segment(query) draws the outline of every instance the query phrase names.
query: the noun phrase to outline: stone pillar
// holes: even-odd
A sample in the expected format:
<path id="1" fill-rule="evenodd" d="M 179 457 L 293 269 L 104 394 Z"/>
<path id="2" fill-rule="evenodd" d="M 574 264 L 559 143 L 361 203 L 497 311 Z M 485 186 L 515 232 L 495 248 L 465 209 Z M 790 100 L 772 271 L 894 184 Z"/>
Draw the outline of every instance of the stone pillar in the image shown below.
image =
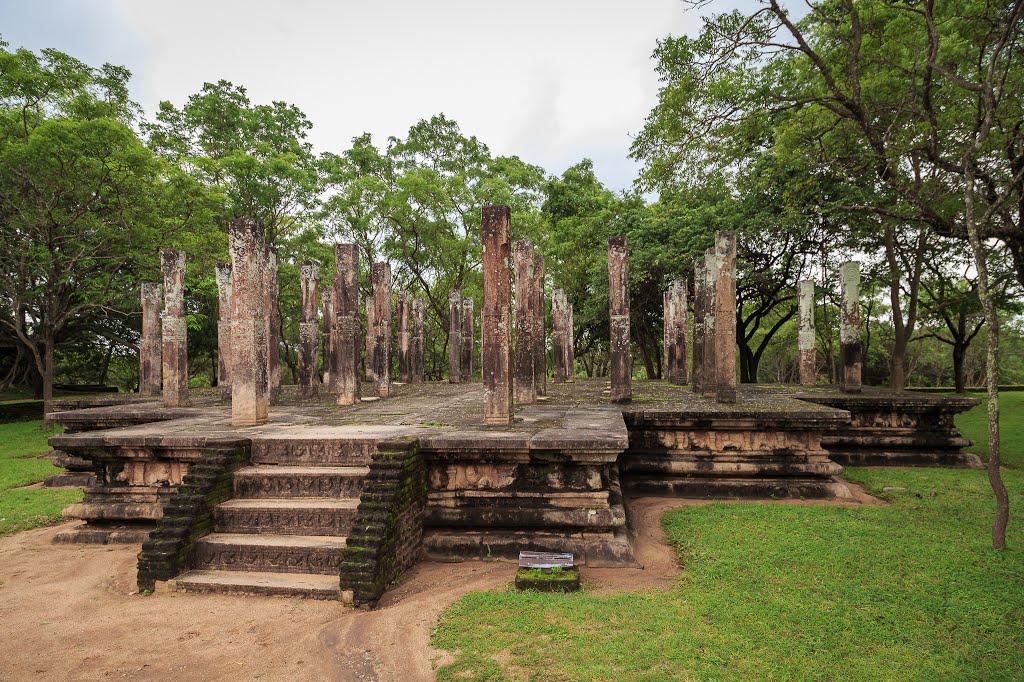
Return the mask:
<path id="1" fill-rule="evenodd" d="M 142 283 L 141 289 L 142 323 L 140 345 L 140 361 L 139 394 L 143 396 L 155 396 L 161 393 L 161 367 L 162 363 L 160 307 L 163 294 L 161 283 Z"/>
<path id="2" fill-rule="evenodd" d="M 473 361 L 475 346 L 474 330 L 475 326 L 474 301 L 471 297 L 464 297 L 462 303 L 461 340 L 460 344 L 461 356 L 461 375 L 464 382 L 471 382 L 473 377 Z"/>
<path id="3" fill-rule="evenodd" d="M 534 255 L 534 282 L 532 288 L 532 297 L 531 310 L 534 322 L 533 340 L 535 353 L 534 364 L 535 379 L 534 384 L 537 396 L 546 396 L 546 329 L 544 293 L 545 265 L 543 255 L 535 248 Z"/>
<path id="4" fill-rule="evenodd" d="M 674 281 L 671 292 L 672 298 L 672 313 L 674 326 L 672 347 L 673 371 L 670 379 L 674 384 L 683 385 L 688 384 L 688 311 L 687 282 L 684 278 Z"/>
<path id="5" fill-rule="evenodd" d="M 188 405 L 187 329 L 184 306 L 184 284 L 186 257 L 185 252 L 173 249 L 161 251 L 161 266 L 164 282 L 164 306 L 162 324 L 162 355 L 163 401 L 166 406 L 173 407 Z"/>
<path id="6" fill-rule="evenodd" d="M 424 350 L 424 301 L 420 298 L 415 298 L 412 303 L 412 309 L 413 325 L 411 359 L 412 367 L 411 374 L 413 383 L 419 383 L 424 381 L 425 375 Z"/>
<path id="7" fill-rule="evenodd" d="M 799 284 L 799 326 L 798 337 L 799 359 L 799 374 L 800 384 L 804 386 L 813 386 L 816 382 L 816 348 L 815 325 L 815 286 L 813 280 L 802 280 Z"/>
<path id="8" fill-rule="evenodd" d="M 374 350 L 376 386 L 378 396 L 382 398 L 390 396 L 392 379 L 391 374 L 391 308 L 392 280 L 390 266 L 385 262 L 378 262 L 373 265 L 372 272 L 375 318 L 375 343 Z"/>
<path id="9" fill-rule="evenodd" d="M 692 368 L 692 392 L 699 394 L 703 393 L 704 383 L 704 355 L 706 304 L 706 280 L 705 265 L 702 259 L 698 259 L 694 264 L 694 310 L 693 333 Z"/>
<path id="10" fill-rule="evenodd" d="M 715 348 L 716 332 L 716 314 L 717 298 L 715 292 L 715 284 L 718 274 L 718 263 L 713 247 L 705 252 L 704 283 L 705 302 L 704 309 L 704 329 L 702 394 L 709 396 L 715 396 L 717 388 L 717 360 Z"/>
<path id="11" fill-rule="evenodd" d="M 462 377 L 461 364 L 462 360 L 461 349 L 461 325 L 462 317 L 461 302 L 462 298 L 459 290 L 452 290 L 449 295 L 449 330 L 448 334 L 449 348 L 449 383 L 461 383 Z"/>
<path id="12" fill-rule="evenodd" d="M 849 261 L 840 266 L 841 310 L 840 319 L 841 365 L 840 390 L 847 393 L 861 393 L 861 341 L 859 299 L 860 265 L 858 261 Z"/>
<path id="13" fill-rule="evenodd" d="M 358 372 L 358 252 L 355 244 L 335 244 L 335 261 L 334 294 L 335 316 L 333 333 L 334 357 L 332 364 L 332 383 L 337 393 L 337 404 L 342 405 L 351 405 L 360 402 L 360 384 Z"/>
<path id="14" fill-rule="evenodd" d="M 573 382 L 575 377 L 574 362 L 574 320 L 573 316 L 574 310 L 573 306 L 570 302 L 567 309 L 568 311 L 566 326 L 566 330 L 567 342 L 565 350 L 565 364 L 567 376 L 566 381 Z"/>
<path id="15" fill-rule="evenodd" d="M 300 396 L 307 399 L 315 396 L 318 391 L 318 338 L 317 309 L 319 300 L 318 291 L 320 276 L 320 264 L 312 261 L 303 261 L 300 267 L 301 303 L 301 314 L 299 326 L 298 367 L 299 376 Z"/>
<path id="16" fill-rule="evenodd" d="M 609 237 L 608 244 L 608 256 L 610 329 L 611 401 L 617 403 L 630 402 L 632 397 L 631 386 L 632 360 L 631 354 L 628 255 L 628 242 L 626 236 Z"/>
<path id="17" fill-rule="evenodd" d="M 411 383 L 411 340 L 409 300 L 409 292 L 400 290 L 397 295 L 398 356 L 398 371 L 400 379 L 403 383 Z"/>
<path id="18" fill-rule="evenodd" d="M 367 323 L 366 328 L 365 351 L 365 380 L 369 382 L 375 382 L 375 362 L 373 356 L 373 350 L 375 343 L 375 318 L 373 296 L 367 298 L 365 306 Z"/>
<path id="19" fill-rule="evenodd" d="M 521 405 L 534 403 L 537 399 L 535 362 L 536 352 L 533 338 L 536 326 L 534 321 L 535 313 L 533 309 L 536 299 L 533 290 L 535 282 L 535 271 L 534 245 L 528 240 L 517 240 L 514 244 L 515 291 L 515 312 L 514 389 L 516 402 Z"/>
<path id="20" fill-rule="evenodd" d="M 323 367 L 323 382 L 329 392 L 334 392 L 334 387 L 331 378 L 332 374 L 331 367 L 334 356 L 332 330 L 335 317 L 334 292 L 333 287 L 325 287 L 321 292 L 321 296 L 323 315 L 322 349 Z"/>
<path id="21" fill-rule="evenodd" d="M 716 308 L 716 400 L 720 403 L 735 403 L 737 398 L 736 349 L 736 231 L 723 231 L 716 233 L 715 246 L 715 253 L 718 269 L 715 285 Z"/>
<path id="22" fill-rule="evenodd" d="M 278 257 L 276 251 L 272 248 L 267 251 L 264 290 L 267 315 L 267 341 L 268 345 L 267 360 L 267 370 L 270 404 L 276 404 L 280 394 L 280 336 L 278 295 L 279 291 L 278 276 Z"/>
<path id="23" fill-rule="evenodd" d="M 513 400 L 511 341 L 511 298 L 510 265 L 511 247 L 509 239 L 510 208 L 506 205 L 487 205 L 482 208 L 482 232 L 484 295 L 481 326 L 482 350 L 482 370 L 485 400 L 484 413 L 485 423 L 510 425 L 513 417 Z"/>
<path id="24" fill-rule="evenodd" d="M 230 349 L 231 343 L 230 320 L 231 298 L 231 263 L 217 263 L 216 268 L 216 282 L 218 289 L 218 370 L 217 383 L 220 389 L 222 400 L 230 400 Z"/>
<path id="25" fill-rule="evenodd" d="M 563 383 L 567 381 L 569 373 L 569 368 L 567 364 L 567 346 L 569 341 L 566 329 L 569 315 L 567 299 L 563 289 L 555 288 L 552 294 L 552 344 L 553 378 L 554 383 Z"/>
<path id="26" fill-rule="evenodd" d="M 266 369 L 267 342 L 266 337 L 265 277 L 266 255 L 263 226 L 259 222 L 246 218 L 240 218 L 231 222 L 229 230 L 229 249 L 232 265 L 231 338 L 231 422 L 233 426 L 251 426 L 266 423 L 268 416 L 268 383 Z"/>
<path id="27" fill-rule="evenodd" d="M 674 326 L 673 322 L 671 289 L 673 285 L 669 285 L 671 286 L 663 292 L 663 346 L 664 350 L 663 355 L 662 369 L 663 379 L 667 382 L 670 378 L 672 373 L 673 355 L 672 351 L 673 343 Z"/>

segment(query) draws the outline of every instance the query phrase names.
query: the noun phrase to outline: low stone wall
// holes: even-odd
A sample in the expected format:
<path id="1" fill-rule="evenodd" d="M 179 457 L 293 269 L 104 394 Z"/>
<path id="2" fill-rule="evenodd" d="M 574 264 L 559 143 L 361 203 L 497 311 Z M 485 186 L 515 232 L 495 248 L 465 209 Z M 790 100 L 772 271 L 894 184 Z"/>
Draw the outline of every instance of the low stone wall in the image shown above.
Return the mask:
<path id="1" fill-rule="evenodd" d="M 169 580 L 191 567 L 196 543 L 202 537 L 212 532 L 214 527 L 214 507 L 232 497 L 233 472 L 247 462 L 249 457 L 249 445 L 239 445 L 231 449 L 206 449 L 197 462 L 193 463 L 163 510 L 163 515 L 155 529 L 144 543 L 138 557 L 138 585 L 140 590 L 153 590 L 156 582 Z"/>
<path id="2" fill-rule="evenodd" d="M 379 443 L 369 465 L 369 472 L 364 480 L 352 529 L 348 536 L 341 566 L 340 585 L 354 605 L 373 605 L 399 576 L 417 562 L 421 555 L 423 540 L 423 526 L 427 495 L 426 471 L 418 440 L 410 437 L 386 440 Z"/>

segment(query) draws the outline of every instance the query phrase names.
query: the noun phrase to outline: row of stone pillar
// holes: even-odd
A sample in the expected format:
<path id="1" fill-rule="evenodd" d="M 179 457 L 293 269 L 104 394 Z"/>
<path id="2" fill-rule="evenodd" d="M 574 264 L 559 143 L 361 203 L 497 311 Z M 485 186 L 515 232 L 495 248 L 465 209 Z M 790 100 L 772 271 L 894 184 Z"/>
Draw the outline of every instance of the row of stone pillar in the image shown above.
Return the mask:
<path id="1" fill-rule="evenodd" d="M 840 302 L 840 365 L 839 387 L 842 392 L 857 393 L 861 391 L 861 373 L 862 357 L 859 302 L 860 264 L 856 260 L 841 264 L 839 274 Z M 800 383 L 805 386 L 813 386 L 816 382 L 817 371 L 816 362 L 815 307 L 815 286 L 813 280 L 804 280 L 799 283 L 798 293 L 799 307 L 798 338 Z"/>
<path id="2" fill-rule="evenodd" d="M 448 341 L 449 365 L 449 383 L 461 383 L 471 381 L 473 374 L 473 362 L 475 346 L 474 326 L 475 328 L 474 300 L 469 297 L 463 297 L 460 291 L 456 289 L 449 293 L 449 318 Z"/>

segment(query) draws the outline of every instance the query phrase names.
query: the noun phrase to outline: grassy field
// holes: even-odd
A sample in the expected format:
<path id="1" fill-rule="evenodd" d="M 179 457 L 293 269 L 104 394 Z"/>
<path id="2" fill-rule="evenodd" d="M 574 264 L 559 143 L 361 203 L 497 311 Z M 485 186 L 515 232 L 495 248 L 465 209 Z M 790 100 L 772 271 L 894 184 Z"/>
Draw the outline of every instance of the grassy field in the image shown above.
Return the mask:
<path id="1" fill-rule="evenodd" d="M 1000 419 L 1001 462 L 1003 466 L 1016 469 L 1024 469 L 1024 391 L 999 393 Z M 984 394 L 971 395 L 982 400 L 982 404 L 959 416 L 957 420 L 957 424 L 964 436 L 973 440 L 975 444 L 967 449 L 987 460 L 987 401 Z"/>
<path id="2" fill-rule="evenodd" d="M 41 420 L 0 424 L 0 536 L 50 523 L 60 518 L 60 511 L 66 506 L 81 499 L 82 493 L 76 490 L 23 489 L 22 487 L 42 480 L 46 477 L 60 471 L 47 460 L 36 457 L 50 450 L 45 439 L 59 431 L 43 431 Z"/>
<path id="3" fill-rule="evenodd" d="M 892 502 L 890 506 L 854 508 L 718 503 L 671 512 L 662 518 L 669 539 L 678 549 L 684 573 L 670 591 L 601 596 L 498 592 L 470 594 L 444 612 L 433 637 L 433 645 L 455 652 L 455 661 L 438 671 L 440 680 L 750 680 L 1024 680 L 1024 525 L 1012 521 L 1007 552 L 991 550 L 992 495 L 983 470 L 848 468 L 846 476 Z M 1011 508 L 1024 509 L 1024 421 L 1020 417 L 1024 394 L 1006 394 L 1003 404 L 1004 461 L 1013 468 L 1003 474 L 1011 493 Z M 984 442 L 984 406 L 965 416 L 959 424 L 966 436 Z"/>

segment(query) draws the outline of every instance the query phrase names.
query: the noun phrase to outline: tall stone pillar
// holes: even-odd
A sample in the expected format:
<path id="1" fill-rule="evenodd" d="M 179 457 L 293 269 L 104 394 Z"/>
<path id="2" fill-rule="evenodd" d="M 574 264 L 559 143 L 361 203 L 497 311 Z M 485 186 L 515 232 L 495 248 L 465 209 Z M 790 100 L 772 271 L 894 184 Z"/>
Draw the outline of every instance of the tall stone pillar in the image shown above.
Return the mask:
<path id="1" fill-rule="evenodd" d="M 567 381 L 570 371 L 567 362 L 567 347 L 569 343 L 567 328 L 569 315 L 568 304 L 564 290 L 556 287 L 552 293 L 552 344 L 553 378 L 554 383 L 563 383 Z"/>
<path id="2" fill-rule="evenodd" d="M 259 222 L 246 218 L 240 218 L 231 222 L 229 230 L 229 249 L 232 265 L 231 338 L 231 422 L 233 426 L 251 426 L 266 423 L 268 417 L 267 332 L 265 298 L 265 282 L 266 250 L 264 242 L 264 228 Z"/>
<path id="3" fill-rule="evenodd" d="M 534 282 L 531 290 L 533 299 L 531 303 L 531 310 L 534 322 L 533 340 L 534 348 L 534 367 L 535 377 L 534 384 L 537 396 L 546 396 L 546 329 L 544 293 L 545 265 L 543 255 L 535 248 L 534 255 Z"/>
<path id="4" fill-rule="evenodd" d="M 628 260 L 628 242 L 626 236 L 609 237 L 608 244 L 609 296 L 610 314 L 610 353 L 611 375 L 611 401 L 617 403 L 630 402 L 632 397 L 631 386 L 632 365 L 630 331 L 629 283 Z"/>
<path id="5" fill-rule="evenodd" d="M 278 274 L 278 257 L 275 249 L 270 248 L 267 253 L 265 274 L 265 303 L 267 314 L 267 340 L 268 344 L 267 363 L 267 370 L 270 402 L 275 405 L 280 395 L 280 333 L 278 295 L 279 291 Z"/>
<path id="6" fill-rule="evenodd" d="M 332 384 L 336 387 L 338 405 L 351 405 L 360 402 L 360 385 L 358 371 L 358 252 L 355 244 L 335 244 L 335 267 L 334 290 L 335 317 L 333 338 L 334 346 L 334 359 L 332 363 Z"/>
<path id="7" fill-rule="evenodd" d="M 536 329 L 533 306 L 537 300 L 533 290 L 535 283 L 535 271 L 534 245 L 528 240 L 517 240 L 514 245 L 515 293 L 515 312 L 514 389 L 516 402 L 521 405 L 535 403 L 537 398 L 535 365 L 536 351 L 533 337 Z"/>
<path id="8" fill-rule="evenodd" d="M 715 254 L 718 267 L 715 290 L 716 302 L 716 400 L 720 403 L 735 403 L 737 398 L 736 349 L 736 231 L 723 231 L 716 233 Z"/>
<path id="9" fill-rule="evenodd" d="M 705 265 L 702 258 L 694 262 L 694 310 L 693 333 L 692 368 L 692 389 L 694 393 L 702 394 L 704 387 L 704 352 L 706 309 L 706 280 Z"/>
<path id="10" fill-rule="evenodd" d="M 327 388 L 328 392 L 335 392 L 331 377 L 332 373 L 331 367 L 334 356 L 332 332 L 335 317 L 334 292 L 333 287 L 325 287 L 321 292 L 321 297 L 323 314 L 322 341 L 323 375 L 323 383 Z"/>
<path id="11" fill-rule="evenodd" d="M 164 282 L 164 307 L 162 323 L 162 353 L 163 401 L 166 406 L 173 407 L 188 405 L 189 397 L 188 388 L 187 333 L 184 305 L 184 284 L 186 257 L 185 252 L 173 249 L 161 251 L 161 266 Z"/>
<path id="12" fill-rule="evenodd" d="M 473 377 L 473 362 L 475 346 L 474 330 L 475 326 L 474 301 L 472 297 L 464 297 L 462 301 L 461 341 L 460 345 L 461 355 L 461 374 L 464 382 L 471 382 Z"/>
<path id="13" fill-rule="evenodd" d="M 142 324 L 140 343 L 140 367 L 139 390 L 140 396 L 154 396 L 161 394 L 161 373 L 162 365 L 160 308 L 163 294 L 161 284 L 148 282 L 141 285 Z"/>
<path id="14" fill-rule="evenodd" d="M 704 345 L 703 356 L 704 366 L 702 382 L 703 395 L 715 397 L 717 389 L 717 358 L 715 349 L 717 314 L 717 300 L 715 286 L 717 279 L 719 267 L 714 248 L 710 248 L 705 253 L 704 281 L 705 295 L 704 318 Z"/>
<path id="15" fill-rule="evenodd" d="M 413 384 L 423 382 L 425 377 L 424 347 L 424 300 L 416 297 L 412 302 L 412 312 L 413 322 L 411 358 L 412 368 L 411 372 Z"/>
<path id="16" fill-rule="evenodd" d="M 374 349 L 376 385 L 377 395 L 382 398 L 390 396 L 392 379 L 391 372 L 391 310 L 392 278 L 389 264 L 385 262 L 378 262 L 373 265 L 372 272 L 375 318 L 375 345 Z"/>
<path id="17" fill-rule="evenodd" d="M 411 340 L 409 298 L 409 293 L 403 290 L 398 292 L 397 297 L 398 356 L 398 371 L 400 379 L 403 383 L 411 383 Z"/>
<path id="18" fill-rule="evenodd" d="M 373 357 L 373 351 L 376 339 L 375 334 L 375 317 L 373 295 L 367 298 L 365 305 L 367 323 L 366 328 L 365 351 L 365 380 L 369 382 L 375 382 L 375 361 Z"/>
<path id="19" fill-rule="evenodd" d="M 482 349 L 482 370 L 485 400 L 484 411 L 485 423 L 510 425 L 513 418 L 513 399 L 511 340 L 511 299 L 510 266 L 511 247 L 509 239 L 510 208 L 506 205 L 487 205 L 482 208 L 482 229 L 484 296 L 481 327 Z"/>
<path id="20" fill-rule="evenodd" d="M 664 380 L 668 381 L 672 374 L 673 364 L 674 358 L 672 353 L 674 329 L 672 307 L 673 303 L 671 295 L 672 284 L 669 288 L 663 291 L 663 351 L 662 373 Z"/>
<path id="21" fill-rule="evenodd" d="M 569 303 L 567 308 L 568 312 L 566 326 L 566 330 L 567 344 L 565 350 L 565 364 L 567 375 L 566 381 L 573 382 L 575 377 L 574 362 L 574 320 L 573 315 L 574 309 L 572 303 Z"/>
<path id="22" fill-rule="evenodd" d="M 841 310 L 840 321 L 841 363 L 842 367 L 840 389 L 847 393 L 861 393 L 861 372 L 862 354 L 860 324 L 859 293 L 860 277 L 860 265 L 858 261 L 849 261 L 840 266 Z"/>
<path id="23" fill-rule="evenodd" d="M 320 264 L 312 261 L 302 261 L 300 268 L 301 304 L 301 312 L 299 328 L 298 364 L 300 396 L 307 399 L 317 395 L 319 382 L 317 372 L 319 362 L 318 353 L 318 331 L 317 316 L 319 299 L 318 292 L 320 277 Z"/>
<path id="24" fill-rule="evenodd" d="M 799 284 L 799 324 L 798 337 L 799 359 L 799 374 L 800 384 L 804 386 L 813 386 L 816 382 L 816 348 L 815 325 L 815 286 L 813 280 L 802 280 Z"/>
<path id="25" fill-rule="evenodd" d="M 673 333 L 672 346 L 673 366 L 670 380 L 677 385 L 684 385 L 688 383 L 688 315 L 687 282 L 684 278 L 674 281 L 671 291 L 672 301 Z"/>
<path id="26" fill-rule="evenodd" d="M 216 268 L 216 282 L 218 289 L 218 370 L 217 383 L 220 389 L 222 400 L 230 400 L 230 363 L 231 340 L 230 321 L 231 299 L 231 263 L 217 263 Z"/>
<path id="27" fill-rule="evenodd" d="M 462 328 L 462 314 L 461 305 L 462 297 L 459 290 L 454 290 L 449 293 L 449 330 L 448 334 L 449 348 L 449 383 L 461 383 L 462 379 L 461 365 L 462 361 L 461 348 Z"/>

